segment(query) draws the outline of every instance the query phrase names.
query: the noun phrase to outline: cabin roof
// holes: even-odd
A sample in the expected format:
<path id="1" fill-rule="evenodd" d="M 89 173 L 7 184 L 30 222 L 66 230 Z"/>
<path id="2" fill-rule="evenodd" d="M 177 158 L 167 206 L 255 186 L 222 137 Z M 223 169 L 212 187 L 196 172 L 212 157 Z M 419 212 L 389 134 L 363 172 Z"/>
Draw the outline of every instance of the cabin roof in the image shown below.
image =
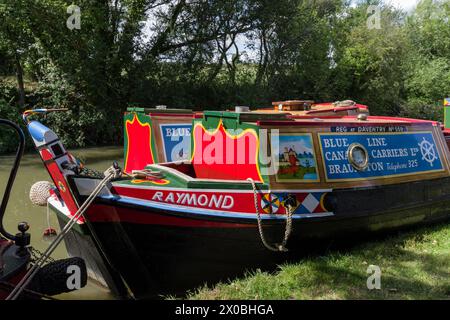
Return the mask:
<path id="1" fill-rule="evenodd" d="M 428 125 L 437 126 L 440 124 L 435 121 L 424 120 L 394 117 L 390 117 L 368 116 L 366 120 L 361 120 L 356 116 L 328 116 L 317 118 L 309 116 L 299 116 L 291 115 L 289 118 L 290 121 L 284 122 L 273 120 L 263 120 L 257 121 L 257 125 L 278 126 L 313 126 L 348 125 L 368 126 L 379 125 L 398 125 L 402 126 L 417 125 Z"/>
<path id="2" fill-rule="evenodd" d="M 342 125 L 351 126 L 372 126 L 376 125 L 407 126 L 413 125 L 439 126 L 438 122 L 434 121 L 395 117 L 373 116 L 359 117 L 359 115 L 349 115 L 318 116 L 316 117 L 312 115 L 298 114 L 294 112 L 287 112 L 271 111 L 266 110 L 265 112 L 254 111 L 246 112 L 216 111 L 205 111 L 203 115 L 205 120 L 212 118 L 234 120 L 239 123 L 254 123 L 263 126 L 324 126 Z"/>

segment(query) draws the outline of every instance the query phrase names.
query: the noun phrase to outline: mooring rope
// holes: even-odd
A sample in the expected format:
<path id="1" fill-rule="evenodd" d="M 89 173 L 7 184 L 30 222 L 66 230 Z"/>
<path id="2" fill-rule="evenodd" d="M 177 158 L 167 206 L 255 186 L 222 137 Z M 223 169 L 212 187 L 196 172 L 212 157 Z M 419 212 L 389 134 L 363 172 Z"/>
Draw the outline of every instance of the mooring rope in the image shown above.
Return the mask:
<path id="1" fill-rule="evenodd" d="M 47 226 L 49 230 L 51 229 L 50 220 L 50 208 L 48 200 L 51 198 L 48 198 L 46 202 L 47 202 L 46 209 L 46 214 Z"/>
<path id="2" fill-rule="evenodd" d="M 272 251 L 279 252 L 286 252 L 289 250 L 285 247 L 292 231 L 292 223 L 293 211 L 291 205 L 285 205 L 287 211 L 286 224 L 285 232 L 284 237 L 282 243 L 275 247 L 269 244 L 266 239 L 263 231 L 261 215 L 259 210 L 257 190 L 256 185 L 253 179 L 249 178 L 247 180 L 251 182 L 253 190 L 254 196 L 254 204 L 256 212 L 258 225 L 259 234 L 262 242 L 266 248 Z"/>
<path id="3" fill-rule="evenodd" d="M 81 206 L 64 227 L 60 233 L 49 246 L 39 259 L 32 266 L 10 294 L 5 300 L 13 300 L 17 299 L 25 288 L 30 282 L 39 270 L 39 269 L 45 262 L 68 233 L 78 220 L 84 213 L 104 187 L 110 180 L 120 175 L 120 171 L 121 170 L 112 165 L 105 173 L 105 178 L 100 182 Z"/>

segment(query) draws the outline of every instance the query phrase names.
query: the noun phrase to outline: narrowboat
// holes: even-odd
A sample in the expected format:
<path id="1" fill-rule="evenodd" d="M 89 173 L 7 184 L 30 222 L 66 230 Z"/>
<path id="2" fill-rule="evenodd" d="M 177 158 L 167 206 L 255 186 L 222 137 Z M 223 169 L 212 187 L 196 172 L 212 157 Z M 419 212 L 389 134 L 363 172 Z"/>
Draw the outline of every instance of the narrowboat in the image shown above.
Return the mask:
<path id="1" fill-rule="evenodd" d="M 245 107 L 237 107 L 232 111 L 206 111 L 199 113 L 186 110 L 131 108 L 124 114 L 124 163 L 122 176 L 111 181 L 96 198 L 66 241 L 70 255 L 79 255 L 86 260 L 91 276 L 109 286 L 117 296 L 142 299 L 171 294 L 182 294 L 205 283 L 209 284 L 242 274 L 246 271 L 280 263 L 290 255 L 319 240 L 332 240 L 450 219 L 450 154 L 446 141 L 447 131 L 438 122 L 404 118 L 370 116 L 367 107 L 352 102 L 317 104 L 311 101 L 275 101 L 272 108 L 252 111 Z M 102 179 L 102 175 L 86 168 L 67 151 L 55 133 L 37 121 L 26 118 L 27 127 L 55 186 L 48 203 L 63 225 L 73 215 Z"/>

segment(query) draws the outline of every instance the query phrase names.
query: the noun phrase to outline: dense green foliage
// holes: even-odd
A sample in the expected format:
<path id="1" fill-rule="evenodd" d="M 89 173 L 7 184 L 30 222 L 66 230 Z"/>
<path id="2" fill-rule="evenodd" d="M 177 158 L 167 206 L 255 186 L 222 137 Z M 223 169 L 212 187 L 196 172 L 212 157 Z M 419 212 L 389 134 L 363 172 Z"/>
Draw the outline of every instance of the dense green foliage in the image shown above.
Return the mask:
<path id="1" fill-rule="evenodd" d="M 441 120 L 442 99 L 450 93 L 450 3 L 444 0 L 422 0 L 414 11 L 406 14 L 380 1 L 358 1 L 324 0 L 97 0 L 0 0 L 0 78 L 0 116 L 18 121 L 18 114 L 26 108 L 43 107 L 68 107 L 69 113 L 49 115 L 47 119 L 70 147 L 78 146 L 122 143 L 121 114 L 129 104 L 151 106 L 162 104 L 177 108 L 218 109 L 237 105 L 268 106 L 274 100 L 300 98 L 328 101 L 352 99 L 369 105 L 372 114 L 399 115 Z M 70 15 L 66 10 L 71 3 L 81 7 L 81 28 L 70 30 L 65 24 Z M 378 5 L 381 10 L 380 28 L 367 28 L 372 13 L 367 11 L 370 4 Z M 1 134 L 0 152 L 10 150 L 14 143 L 8 135 Z"/>

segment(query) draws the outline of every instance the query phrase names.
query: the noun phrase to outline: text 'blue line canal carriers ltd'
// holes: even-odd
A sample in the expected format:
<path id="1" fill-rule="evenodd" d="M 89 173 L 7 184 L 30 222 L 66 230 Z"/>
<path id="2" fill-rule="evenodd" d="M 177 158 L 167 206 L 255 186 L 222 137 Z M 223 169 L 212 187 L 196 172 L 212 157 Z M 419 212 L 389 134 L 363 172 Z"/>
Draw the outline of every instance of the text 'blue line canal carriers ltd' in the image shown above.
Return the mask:
<path id="1" fill-rule="evenodd" d="M 324 161 L 326 175 L 328 180 L 344 180 L 421 173 L 443 170 L 442 162 L 433 136 L 431 132 L 416 132 L 414 133 L 358 134 L 340 134 L 334 133 L 328 134 L 319 134 Z M 357 143 L 365 147 L 368 153 L 369 164 L 366 169 L 361 171 L 354 168 L 350 163 L 348 159 L 348 149 L 353 143 Z"/>

